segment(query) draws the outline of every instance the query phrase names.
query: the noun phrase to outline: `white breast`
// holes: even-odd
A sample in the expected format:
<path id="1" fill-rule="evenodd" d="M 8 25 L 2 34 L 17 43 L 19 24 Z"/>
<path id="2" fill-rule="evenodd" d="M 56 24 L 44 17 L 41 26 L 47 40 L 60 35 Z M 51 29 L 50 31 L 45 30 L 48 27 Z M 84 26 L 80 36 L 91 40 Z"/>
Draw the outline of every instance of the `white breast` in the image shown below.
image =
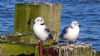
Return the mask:
<path id="1" fill-rule="evenodd" d="M 64 36 L 65 39 L 72 40 L 76 40 L 79 34 L 79 27 L 75 27 L 77 28 L 69 28 L 67 32 Z"/>
<path id="2" fill-rule="evenodd" d="M 40 25 L 34 24 L 33 29 L 34 32 L 40 40 L 45 41 L 48 37 L 48 33 L 45 32 L 45 25 Z"/>

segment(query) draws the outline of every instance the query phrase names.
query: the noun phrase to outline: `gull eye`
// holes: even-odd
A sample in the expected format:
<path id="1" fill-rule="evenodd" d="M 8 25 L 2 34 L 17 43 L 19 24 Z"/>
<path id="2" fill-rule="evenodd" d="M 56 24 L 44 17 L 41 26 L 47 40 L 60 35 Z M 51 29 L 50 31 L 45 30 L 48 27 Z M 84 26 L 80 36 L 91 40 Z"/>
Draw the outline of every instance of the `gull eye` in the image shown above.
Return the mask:
<path id="1" fill-rule="evenodd" d="M 41 21 L 42 23 L 42 18 Z"/>
<path id="2" fill-rule="evenodd" d="M 74 25 L 77 25 L 77 23 L 74 23 Z"/>
<path id="3" fill-rule="evenodd" d="M 39 18 L 37 21 L 39 22 Z"/>
<path id="4" fill-rule="evenodd" d="M 76 24 L 79 25 L 79 23 Z"/>
<path id="5" fill-rule="evenodd" d="M 77 25 L 77 23 L 74 24 Z"/>

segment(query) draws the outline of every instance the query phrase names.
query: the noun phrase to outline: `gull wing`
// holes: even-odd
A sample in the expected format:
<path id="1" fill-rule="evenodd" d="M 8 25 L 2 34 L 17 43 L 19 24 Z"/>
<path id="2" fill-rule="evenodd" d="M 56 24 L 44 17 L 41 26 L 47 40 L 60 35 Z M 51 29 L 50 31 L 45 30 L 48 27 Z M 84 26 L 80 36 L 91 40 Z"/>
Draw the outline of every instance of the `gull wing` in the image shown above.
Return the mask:
<path id="1" fill-rule="evenodd" d="M 45 30 L 48 34 L 49 33 L 51 32 L 49 28 L 46 27 Z"/>
<path id="2" fill-rule="evenodd" d="M 60 37 L 61 37 L 65 36 L 63 35 L 67 33 L 69 27 L 65 27 L 60 35 Z"/>
<path id="3" fill-rule="evenodd" d="M 48 37 L 53 38 L 54 35 L 53 35 L 48 27 L 46 27 L 45 30 L 48 34 Z"/>

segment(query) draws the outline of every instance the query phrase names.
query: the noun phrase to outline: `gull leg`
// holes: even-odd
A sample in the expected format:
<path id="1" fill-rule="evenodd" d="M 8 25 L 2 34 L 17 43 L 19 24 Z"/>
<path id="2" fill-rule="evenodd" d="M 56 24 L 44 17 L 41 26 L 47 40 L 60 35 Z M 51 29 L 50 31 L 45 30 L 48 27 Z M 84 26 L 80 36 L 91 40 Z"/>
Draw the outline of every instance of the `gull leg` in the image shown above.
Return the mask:
<path id="1" fill-rule="evenodd" d="M 73 40 L 72 43 L 75 44 L 76 42 L 76 40 Z"/>
<path id="2" fill-rule="evenodd" d="M 70 40 L 67 40 L 67 44 L 70 44 Z"/>
<path id="3" fill-rule="evenodd" d="M 77 42 L 74 40 L 69 40 L 68 43 L 71 44 L 75 44 Z"/>

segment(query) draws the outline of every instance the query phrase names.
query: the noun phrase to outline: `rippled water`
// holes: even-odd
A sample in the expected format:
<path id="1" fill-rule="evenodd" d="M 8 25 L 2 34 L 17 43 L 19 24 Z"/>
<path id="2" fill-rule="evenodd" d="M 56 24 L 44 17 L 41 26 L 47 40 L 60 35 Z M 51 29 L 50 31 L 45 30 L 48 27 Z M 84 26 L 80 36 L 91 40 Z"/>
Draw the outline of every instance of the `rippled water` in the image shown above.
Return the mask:
<path id="1" fill-rule="evenodd" d="M 13 28 L 14 24 L 13 25 L 14 21 L 13 22 L 14 18 L 13 20 L 14 16 L 14 3 L 13 2 L 9 2 L 8 0 L 3 1 L 5 0 L 0 0 L 0 34 L 9 33 L 9 32 L 13 32 Z"/>
<path id="2" fill-rule="evenodd" d="M 61 25 L 61 30 L 66 26 L 68 26 L 71 21 L 75 20 L 79 21 L 79 22 L 82 26 L 79 28 L 81 29 L 80 34 L 78 40 L 79 41 L 92 43 L 94 48 L 95 48 L 95 49 L 100 51 L 100 2 L 76 2 L 78 3 L 74 2 L 64 2 L 62 5 L 62 12 L 61 19 L 61 23 L 60 27 Z M 13 0 L 11 1 L 5 0 L 7 1 L 1 0 L 0 1 L 0 34 L 10 33 L 13 32 L 14 28 L 13 30 L 14 22 L 14 9 L 15 5 L 14 7 L 14 2 Z"/>

